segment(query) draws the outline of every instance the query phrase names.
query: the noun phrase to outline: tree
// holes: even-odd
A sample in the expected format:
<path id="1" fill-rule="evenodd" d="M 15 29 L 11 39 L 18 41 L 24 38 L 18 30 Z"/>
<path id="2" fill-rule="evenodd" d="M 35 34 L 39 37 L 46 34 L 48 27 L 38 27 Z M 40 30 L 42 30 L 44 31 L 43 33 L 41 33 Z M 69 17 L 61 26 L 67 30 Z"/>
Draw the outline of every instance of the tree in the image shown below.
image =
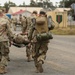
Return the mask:
<path id="1" fill-rule="evenodd" d="M 55 5 L 56 8 L 57 6 L 58 2 L 56 2 Z"/>
<path id="2" fill-rule="evenodd" d="M 2 8 L 1 4 L 0 3 L 0 8 Z"/>
<path id="3" fill-rule="evenodd" d="M 25 6 L 25 2 L 23 2 L 23 6 Z"/>
<path id="4" fill-rule="evenodd" d="M 37 4 L 39 7 L 48 8 L 52 6 L 53 6 L 53 3 L 49 1 L 51 0 L 39 0 L 39 2 L 37 2 Z"/>
<path id="5" fill-rule="evenodd" d="M 36 6 L 36 2 L 33 0 L 30 1 L 30 6 L 35 7 Z"/>
<path id="6" fill-rule="evenodd" d="M 3 7 L 7 10 L 5 11 L 8 12 L 9 8 L 12 7 L 16 6 L 16 4 L 12 2 L 9 1 L 8 3 L 6 2 L 5 2 Z"/>
<path id="7" fill-rule="evenodd" d="M 8 1 L 9 7 L 15 7 L 17 5 L 14 3 L 9 1 L 9 3 Z"/>
<path id="8" fill-rule="evenodd" d="M 65 7 L 70 7 L 72 3 L 75 3 L 75 0 L 62 0 L 61 2 L 60 0 L 60 5 L 58 6 L 62 7 L 64 6 L 60 6 L 64 4 Z"/>
<path id="9" fill-rule="evenodd" d="M 4 5 L 5 10 L 6 8 L 6 12 L 8 12 L 9 8 L 9 3 L 5 2 Z"/>
<path id="10" fill-rule="evenodd" d="M 35 0 L 30 0 L 30 7 L 40 7 L 47 8 L 54 7 L 52 2 L 49 1 L 51 0 L 37 0 L 33 1 Z"/>
<path id="11" fill-rule="evenodd" d="M 25 7 L 26 6 L 24 1 L 23 4 L 20 4 L 19 7 Z"/>

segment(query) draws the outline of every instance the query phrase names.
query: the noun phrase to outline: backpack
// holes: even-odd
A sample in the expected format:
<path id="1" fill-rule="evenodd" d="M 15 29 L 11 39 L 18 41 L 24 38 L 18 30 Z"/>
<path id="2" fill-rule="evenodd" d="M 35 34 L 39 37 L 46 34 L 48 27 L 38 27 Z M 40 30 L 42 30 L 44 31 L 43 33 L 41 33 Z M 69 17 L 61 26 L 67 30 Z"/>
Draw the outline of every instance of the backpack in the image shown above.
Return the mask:
<path id="1" fill-rule="evenodd" d="M 45 33 L 48 32 L 48 31 L 47 18 L 45 17 L 40 17 L 42 16 L 36 18 L 36 24 L 35 29 L 36 27 L 37 32 L 41 34 L 41 33 Z"/>
<path id="2" fill-rule="evenodd" d="M 35 28 L 37 32 L 37 33 L 36 37 L 37 41 L 45 41 L 53 38 L 50 32 L 49 31 L 48 27 L 47 18 L 45 17 L 37 17 L 36 20 L 36 24 Z"/>

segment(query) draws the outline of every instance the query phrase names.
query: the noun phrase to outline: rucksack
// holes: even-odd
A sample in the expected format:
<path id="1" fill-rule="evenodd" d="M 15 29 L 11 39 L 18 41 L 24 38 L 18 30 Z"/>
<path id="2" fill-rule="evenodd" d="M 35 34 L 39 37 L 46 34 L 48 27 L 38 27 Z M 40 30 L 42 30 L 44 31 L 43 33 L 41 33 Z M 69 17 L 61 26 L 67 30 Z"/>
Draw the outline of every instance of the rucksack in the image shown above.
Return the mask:
<path id="1" fill-rule="evenodd" d="M 50 32 L 49 31 L 48 27 L 47 18 L 45 17 L 37 17 L 36 19 L 36 23 L 35 28 L 37 32 L 37 33 L 36 37 L 37 41 L 45 41 L 53 38 Z"/>
<path id="2" fill-rule="evenodd" d="M 48 32 L 48 31 L 47 18 L 45 17 L 40 17 L 42 16 L 36 18 L 36 24 L 35 29 L 36 27 L 37 32 L 41 34 L 41 33 L 45 33 Z"/>

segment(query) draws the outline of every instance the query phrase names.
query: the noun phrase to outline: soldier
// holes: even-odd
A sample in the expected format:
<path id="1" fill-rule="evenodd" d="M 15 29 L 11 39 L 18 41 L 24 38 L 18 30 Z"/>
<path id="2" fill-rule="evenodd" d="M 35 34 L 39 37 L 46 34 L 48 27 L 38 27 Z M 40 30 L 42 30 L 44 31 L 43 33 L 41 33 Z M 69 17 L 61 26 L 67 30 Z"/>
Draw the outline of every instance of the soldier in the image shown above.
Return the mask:
<path id="1" fill-rule="evenodd" d="M 26 51 L 27 61 L 30 62 L 31 61 L 32 51 L 32 45 L 30 44 L 29 43 L 26 47 Z M 29 32 L 29 30 L 32 24 L 31 19 L 29 16 L 27 19 L 27 32 Z"/>
<path id="2" fill-rule="evenodd" d="M 28 31 L 32 24 L 31 17 L 27 17 L 27 31 Z"/>
<path id="3" fill-rule="evenodd" d="M 20 23 L 22 20 L 22 15 L 20 14 L 19 19 Z"/>
<path id="4" fill-rule="evenodd" d="M 27 31 L 31 34 L 33 32 L 29 31 L 34 27 L 34 23 L 33 20 L 35 20 L 37 16 L 37 11 L 33 11 L 32 14 L 31 18 L 28 18 L 28 25 L 27 29 L 29 29 Z M 32 49 L 33 49 L 33 45 L 34 44 L 30 43 L 26 46 L 26 53 L 28 58 L 27 61 L 30 62 L 32 57 L 34 53 Z M 32 38 L 28 38 L 30 41 Z M 29 35 L 27 36 L 29 37 Z"/>
<path id="5" fill-rule="evenodd" d="M 24 16 L 22 17 L 21 18 L 22 30 L 22 34 L 24 35 L 21 35 L 27 38 L 28 38 L 26 34 L 28 32 L 29 26 L 28 28 L 29 23 L 29 19 L 26 19 L 28 18 Z M 26 52 L 27 60 L 29 63 L 30 59 L 30 48 L 27 44 L 26 47 Z"/>
<path id="6" fill-rule="evenodd" d="M 23 16 L 21 23 L 22 21 L 22 34 L 24 34 L 23 36 L 25 36 L 28 40 L 28 36 L 26 35 L 25 34 L 28 33 L 30 27 L 32 22 L 31 23 L 31 18 Z M 26 51 L 27 61 L 30 62 L 31 58 L 31 45 L 29 44 L 27 45 L 26 46 Z"/>
<path id="7" fill-rule="evenodd" d="M 2 10 L 0 10 L 0 74 L 3 74 L 7 72 L 6 69 L 6 67 L 8 63 L 7 57 L 9 56 L 9 37 L 11 40 L 14 36 L 15 35 L 11 32 L 9 22 L 7 18 L 6 20 L 6 16 L 2 13 Z"/>
<path id="8" fill-rule="evenodd" d="M 31 41 L 32 43 L 33 41 L 33 57 L 36 69 L 36 72 L 42 73 L 43 71 L 42 63 L 43 65 L 44 63 L 45 58 L 46 60 L 46 55 L 48 48 L 49 39 L 52 39 L 51 33 L 50 35 L 48 32 L 49 32 L 48 26 L 47 23 L 47 17 L 45 11 L 40 11 L 40 12 L 39 16 L 35 18 L 36 20 L 35 19 L 36 23 L 35 21 L 35 26 L 31 26 L 33 27 L 31 28 L 29 34 L 28 32 L 28 36 Z M 47 34 L 47 33 L 49 34 L 49 38 Z M 33 31 L 32 32 L 32 30 L 33 30 Z M 42 36 L 43 36 L 43 37 L 42 38 Z M 45 36 L 45 37 L 44 38 L 44 36 Z M 31 38 L 32 38 L 32 39 L 31 40 Z"/>
<path id="9" fill-rule="evenodd" d="M 27 19 L 24 15 L 21 20 L 22 28 L 22 33 L 25 33 L 27 29 L 27 24 L 28 26 L 27 21 Z"/>
<path id="10" fill-rule="evenodd" d="M 14 31 L 16 31 L 17 19 L 15 16 L 12 20 Z"/>
<path id="11" fill-rule="evenodd" d="M 22 21 L 23 17 L 21 13 L 19 16 L 18 24 L 21 25 L 22 28 Z"/>

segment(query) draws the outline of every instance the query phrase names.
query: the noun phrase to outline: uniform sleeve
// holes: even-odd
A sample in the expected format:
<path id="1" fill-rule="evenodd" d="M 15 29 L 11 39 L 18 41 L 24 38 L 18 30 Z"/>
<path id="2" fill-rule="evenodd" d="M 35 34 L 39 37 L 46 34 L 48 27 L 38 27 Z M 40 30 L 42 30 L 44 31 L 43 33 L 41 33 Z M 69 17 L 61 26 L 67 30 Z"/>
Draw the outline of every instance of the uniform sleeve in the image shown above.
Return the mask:
<path id="1" fill-rule="evenodd" d="M 33 31 L 34 33 L 34 28 L 35 27 L 31 26 L 28 33 L 28 39 L 31 40 L 32 39 Z"/>
<path id="2" fill-rule="evenodd" d="M 11 29 L 9 24 L 10 24 L 8 20 L 7 25 L 7 35 L 10 40 L 14 38 L 14 35 Z"/>

